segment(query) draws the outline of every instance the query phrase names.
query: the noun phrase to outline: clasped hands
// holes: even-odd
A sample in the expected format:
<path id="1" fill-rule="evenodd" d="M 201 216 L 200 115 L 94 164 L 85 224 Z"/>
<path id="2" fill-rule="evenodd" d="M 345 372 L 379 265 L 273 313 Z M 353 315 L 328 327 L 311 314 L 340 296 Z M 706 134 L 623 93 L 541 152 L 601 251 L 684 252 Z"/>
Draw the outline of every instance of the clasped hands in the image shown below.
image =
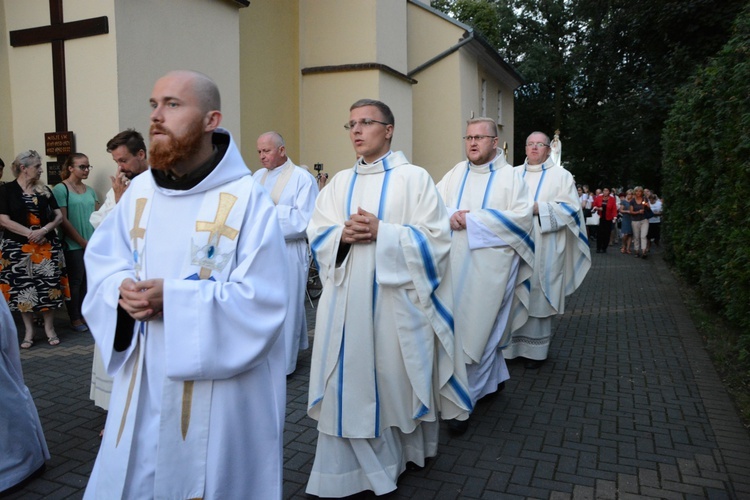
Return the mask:
<path id="1" fill-rule="evenodd" d="M 36 229 L 32 229 L 28 235 L 28 242 L 36 244 L 40 244 L 45 243 L 47 235 L 47 231 L 41 228 Z"/>
<path id="2" fill-rule="evenodd" d="M 452 230 L 457 231 L 466 229 L 466 215 L 470 210 L 457 210 L 450 218 L 450 226 Z"/>
<path id="3" fill-rule="evenodd" d="M 342 242 L 348 244 L 364 244 L 371 243 L 377 239 L 379 220 L 375 215 L 364 210 L 360 207 L 358 207 L 357 213 L 351 215 L 349 220 L 344 223 L 344 227 L 341 239 Z"/>
<path id="4" fill-rule="evenodd" d="M 119 305 L 133 318 L 140 321 L 148 321 L 162 316 L 163 312 L 163 279 L 153 279 L 136 282 L 128 277 L 121 284 L 119 288 L 120 294 Z"/>

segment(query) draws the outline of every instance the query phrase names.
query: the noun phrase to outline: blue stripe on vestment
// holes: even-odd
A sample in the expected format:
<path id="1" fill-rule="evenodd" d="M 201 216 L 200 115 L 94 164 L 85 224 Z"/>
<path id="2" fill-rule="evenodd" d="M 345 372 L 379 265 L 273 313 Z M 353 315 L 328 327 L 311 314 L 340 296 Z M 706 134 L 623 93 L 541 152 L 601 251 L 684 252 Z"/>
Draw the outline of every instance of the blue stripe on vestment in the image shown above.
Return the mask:
<path id="1" fill-rule="evenodd" d="M 564 209 L 575 221 L 579 231 L 578 234 L 578 238 L 581 239 L 588 247 L 589 242 L 582 225 L 582 222 L 579 216 L 579 212 L 570 205 L 566 203 L 561 202 L 560 204 Z"/>
<path id="2" fill-rule="evenodd" d="M 533 253 L 535 250 L 535 244 L 530 234 L 523 231 L 523 229 L 513 222 L 498 210 L 494 209 L 485 209 L 507 227 L 510 231 L 519 237 L 531 250 Z"/>
<path id="3" fill-rule="evenodd" d="M 538 199 L 542 184 L 543 184 L 544 178 L 546 175 L 547 169 L 544 168 L 544 163 L 542 166 L 542 174 L 538 184 L 537 189 L 535 193 L 534 199 L 535 203 Z M 525 177 L 526 173 L 526 169 L 524 169 L 523 177 Z"/>
<path id="4" fill-rule="evenodd" d="M 460 206 L 465 185 L 470 169 L 469 163 L 467 160 L 466 164 L 466 168 L 461 184 L 459 191 L 458 199 L 456 205 L 456 209 L 458 210 Z"/>
<path id="5" fill-rule="evenodd" d="M 452 333 L 454 332 L 454 319 L 451 313 L 434 293 L 439 284 L 439 279 L 437 275 L 437 269 L 432 256 L 429 251 L 429 247 L 425 236 L 414 227 L 410 225 L 406 225 L 412 230 L 412 234 L 419 248 L 424 265 L 424 269 L 431 287 L 431 299 L 435 308 L 438 313 L 449 326 Z"/>
<path id="6" fill-rule="evenodd" d="M 473 406 L 470 395 L 468 393 L 461 384 L 460 385 L 453 374 L 449 380 L 449 384 L 469 410 L 469 411 L 473 411 Z"/>
<path id="7" fill-rule="evenodd" d="M 484 195 L 482 203 L 482 209 L 485 209 L 492 189 L 492 185 L 494 180 L 495 175 L 497 171 L 494 167 L 494 162 L 489 164 L 490 176 L 486 186 Z"/>
<path id="8" fill-rule="evenodd" d="M 317 257 L 317 253 L 320 248 L 325 240 L 336 227 L 337 226 L 331 226 L 313 240 L 310 245 L 311 252 L 315 263 L 316 268 L 319 270 L 318 260 Z"/>
<path id="9" fill-rule="evenodd" d="M 338 394 L 338 414 L 337 433 L 339 437 L 343 437 L 343 394 L 344 372 L 344 361 L 345 339 L 345 327 L 342 333 L 342 338 L 339 356 L 339 360 L 338 381 L 339 385 Z"/>
<path id="10" fill-rule="evenodd" d="M 351 205 L 353 194 L 354 187 L 358 175 L 355 169 L 352 177 L 346 199 L 346 204 L 344 208 L 344 219 L 348 220 L 352 212 Z"/>

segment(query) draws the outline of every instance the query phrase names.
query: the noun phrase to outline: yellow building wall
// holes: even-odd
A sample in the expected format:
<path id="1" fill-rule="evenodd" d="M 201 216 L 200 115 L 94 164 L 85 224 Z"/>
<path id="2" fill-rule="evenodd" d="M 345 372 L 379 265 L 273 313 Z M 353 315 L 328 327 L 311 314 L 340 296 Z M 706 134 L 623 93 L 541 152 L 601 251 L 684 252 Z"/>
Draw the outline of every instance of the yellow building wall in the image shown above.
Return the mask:
<path id="1" fill-rule="evenodd" d="M 375 62 L 379 59 L 376 28 L 376 15 L 377 5 L 376 0 L 299 0 L 299 16 L 303 21 L 300 25 L 300 63 L 302 68 L 370 62 Z M 384 4 L 392 4 L 395 0 L 379 0 Z"/>
<path id="2" fill-rule="evenodd" d="M 75 149 L 88 155 L 93 168 L 87 183 L 94 188 L 102 199 L 110 185 L 109 176 L 115 172 L 115 165 L 106 149 L 106 142 L 123 128 L 133 127 L 148 137 L 150 107 L 148 102 L 155 80 L 172 69 L 192 69 L 204 72 L 216 80 L 221 92 L 224 118 L 222 123 L 239 139 L 239 24 L 237 6 L 230 1 L 210 2 L 203 0 L 77 0 L 64 2 L 64 22 L 103 16 L 108 16 L 109 34 L 65 41 L 65 57 L 67 82 L 68 128 L 75 133 Z M 25 47 L 9 47 L 7 62 L 8 82 L 4 98 L 10 105 L 11 158 L 24 149 L 37 149 L 45 162 L 56 159 L 44 156 L 44 132 L 55 132 L 51 47 L 48 43 Z M 1 0 L 4 11 L 3 32 L 50 24 L 48 0 Z M 203 35 L 206 25 L 224 26 L 210 34 L 210 44 Z M 0 90 L 3 90 L 2 72 L 0 68 Z M 0 67 L 5 67 L 4 60 L 0 60 Z"/>
<path id="3" fill-rule="evenodd" d="M 304 164 L 300 157 L 300 85 L 299 0 L 254 0 L 249 7 L 240 10 L 240 44 L 241 60 L 240 64 L 242 148 L 243 157 L 253 171 L 259 169 L 256 147 L 257 136 L 273 129 L 284 137 L 288 156 L 297 164 Z"/>
<path id="4" fill-rule="evenodd" d="M 108 16 L 110 34 L 65 41 L 68 129 L 75 133 L 75 150 L 86 154 L 94 168 L 87 183 L 96 189 L 102 197 L 105 180 L 108 184 L 109 166 L 113 163 L 105 148 L 106 141 L 116 132 L 118 113 L 116 52 L 113 17 L 114 3 L 97 0 L 79 0 L 65 3 L 64 22 L 103 16 Z M 44 132 L 55 132 L 55 124 L 51 44 L 41 44 L 24 47 L 8 47 L 9 96 L 12 137 L 10 159 L 4 158 L 8 165 L 17 154 L 26 149 L 36 149 L 42 157 L 43 166 L 57 158 L 44 155 Z M 4 0 L 5 15 L 4 32 L 49 25 L 49 3 L 45 0 L 27 0 L 23 2 Z M 9 171 L 5 181 L 13 179 Z M 41 179 L 46 180 L 46 168 Z"/>
<path id="5" fill-rule="evenodd" d="M 461 69 L 459 55 L 455 52 L 413 76 L 418 82 L 413 88 L 413 110 L 415 127 L 414 132 L 414 162 L 427 169 L 435 180 L 439 181 L 447 171 L 464 158 L 464 146 L 461 138 L 464 134 L 465 120 L 469 117 L 464 115 L 461 96 L 462 92 Z M 408 16 L 408 28 L 410 35 L 408 51 L 409 57 L 409 69 L 412 70 L 427 62 L 458 43 L 465 31 L 454 24 L 437 17 L 432 13 L 415 5 L 409 5 Z"/>

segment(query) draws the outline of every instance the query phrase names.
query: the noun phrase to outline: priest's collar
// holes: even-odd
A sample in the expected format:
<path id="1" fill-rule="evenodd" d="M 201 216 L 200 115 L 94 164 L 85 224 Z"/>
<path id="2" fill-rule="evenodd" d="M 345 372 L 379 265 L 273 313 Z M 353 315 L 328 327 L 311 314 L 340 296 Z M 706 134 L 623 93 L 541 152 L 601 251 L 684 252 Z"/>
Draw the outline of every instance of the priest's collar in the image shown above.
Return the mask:
<path id="1" fill-rule="evenodd" d="M 365 160 L 363 156 L 359 158 L 358 163 L 360 165 L 367 166 L 374 165 L 382 161 L 393 152 L 390 149 L 388 152 L 373 162 L 369 163 Z"/>
<path id="2" fill-rule="evenodd" d="M 165 189 L 178 190 L 187 190 L 191 189 L 197 185 L 211 173 L 218 165 L 224 157 L 228 149 L 230 140 L 229 135 L 214 133 L 212 137 L 213 147 L 213 154 L 206 162 L 194 170 L 184 176 L 177 178 L 167 171 L 161 170 L 151 169 L 152 174 L 157 185 Z"/>
<path id="3" fill-rule="evenodd" d="M 554 162 L 548 157 L 542 164 L 536 165 L 531 165 L 525 162 L 524 166 L 524 170 L 528 172 L 540 172 L 543 170 L 548 170 L 554 166 Z"/>
<path id="4" fill-rule="evenodd" d="M 484 174 L 497 170 L 503 166 L 503 162 L 499 161 L 502 157 L 498 149 L 498 152 L 494 158 L 489 162 L 482 164 L 478 165 L 473 163 L 467 159 L 467 164 L 469 168 L 472 172 Z"/>
<path id="5" fill-rule="evenodd" d="M 389 156 L 393 153 L 391 149 L 385 154 L 372 163 L 365 162 L 364 157 L 360 157 L 355 165 L 355 171 L 359 174 L 369 174 L 382 172 L 393 167 L 393 166 L 390 162 Z"/>

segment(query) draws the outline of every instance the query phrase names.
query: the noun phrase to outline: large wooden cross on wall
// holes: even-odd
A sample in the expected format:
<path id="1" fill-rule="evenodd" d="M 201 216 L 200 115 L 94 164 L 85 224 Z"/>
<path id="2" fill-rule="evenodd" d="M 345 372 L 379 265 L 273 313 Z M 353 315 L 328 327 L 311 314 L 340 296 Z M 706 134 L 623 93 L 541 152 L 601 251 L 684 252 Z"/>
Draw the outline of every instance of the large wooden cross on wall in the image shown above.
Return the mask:
<path id="1" fill-rule="evenodd" d="M 108 20 L 106 16 L 65 23 L 63 19 L 63 0 L 49 0 L 50 16 L 51 25 L 12 31 L 10 33 L 10 45 L 16 47 L 50 43 L 52 48 L 53 78 L 55 117 L 56 132 L 68 131 L 67 114 L 67 99 L 64 42 L 68 40 L 104 34 L 108 34 Z"/>

